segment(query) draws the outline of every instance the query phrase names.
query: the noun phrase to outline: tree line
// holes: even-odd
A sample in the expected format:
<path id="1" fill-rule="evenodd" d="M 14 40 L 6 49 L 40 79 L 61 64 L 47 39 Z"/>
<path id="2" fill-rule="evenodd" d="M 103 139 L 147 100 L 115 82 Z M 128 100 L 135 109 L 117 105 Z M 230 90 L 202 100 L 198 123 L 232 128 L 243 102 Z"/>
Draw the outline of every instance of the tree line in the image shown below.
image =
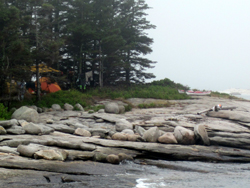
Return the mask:
<path id="1" fill-rule="evenodd" d="M 147 36 L 146 30 L 156 28 L 146 18 L 146 11 L 149 7 L 144 0 L 0 0 L 0 78 L 1 82 L 14 77 L 17 79 L 27 79 L 31 74 L 29 71 L 31 65 L 38 65 L 42 63 L 61 71 L 67 75 L 69 71 L 73 72 L 73 81 L 85 78 L 85 73 L 91 71 L 97 81 L 99 86 L 121 83 L 131 84 L 132 83 L 141 83 L 148 79 L 156 77 L 151 73 L 146 72 L 147 68 L 152 68 L 155 62 L 143 56 L 152 52 L 151 46 L 153 39 Z M 37 78 L 40 76 L 37 70 Z"/>

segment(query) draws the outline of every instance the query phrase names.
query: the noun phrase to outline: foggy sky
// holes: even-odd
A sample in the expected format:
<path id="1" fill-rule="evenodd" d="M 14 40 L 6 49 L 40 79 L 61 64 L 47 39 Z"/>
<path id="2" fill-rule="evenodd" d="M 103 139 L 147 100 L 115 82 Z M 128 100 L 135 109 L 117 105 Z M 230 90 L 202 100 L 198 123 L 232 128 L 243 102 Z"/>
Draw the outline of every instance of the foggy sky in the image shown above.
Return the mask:
<path id="1" fill-rule="evenodd" d="M 154 38 L 154 43 L 152 46 L 153 52 L 145 57 L 158 62 L 153 69 L 147 71 L 156 74 L 156 80 L 168 78 L 175 82 L 187 85 L 193 89 L 204 89 L 218 91 L 234 88 L 250 89 L 250 32 L 250 0 L 146 0 L 146 3 L 153 8 L 147 11 L 148 15 L 146 18 L 158 28 L 147 31 L 149 37 Z"/>

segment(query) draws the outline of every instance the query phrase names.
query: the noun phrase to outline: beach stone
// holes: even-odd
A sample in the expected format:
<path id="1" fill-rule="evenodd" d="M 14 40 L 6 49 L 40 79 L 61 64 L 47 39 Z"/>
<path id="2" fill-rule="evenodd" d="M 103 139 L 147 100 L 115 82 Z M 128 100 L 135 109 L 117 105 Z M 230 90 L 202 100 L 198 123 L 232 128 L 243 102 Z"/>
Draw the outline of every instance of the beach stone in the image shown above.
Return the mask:
<path id="1" fill-rule="evenodd" d="M 61 106 L 57 104 L 53 104 L 52 107 L 53 110 L 56 111 L 62 111 Z"/>
<path id="2" fill-rule="evenodd" d="M 18 121 L 15 119 L 10 119 L 12 120 L 8 120 L 0 121 L 0 125 L 5 128 L 9 128 L 14 125 L 18 125 Z"/>
<path id="3" fill-rule="evenodd" d="M 55 121 L 51 119 L 47 119 L 46 122 L 48 124 L 53 124 L 54 122 Z"/>
<path id="4" fill-rule="evenodd" d="M 105 154 L 100 152 L 96 152 L 94 155 L 93 160 L 99 162 L 107 162 L 107 154 Z"/>
<path id="5" fill-rule="evenodd" d="M 97 113 L 105 113 L 105 109 L 101 109 L 97 111 L 99 112 Z"/>
<path id="6" fill-rule="evenodd" d="M 133 125 L 131 123 L 124 119 L 120 119 L 116 121 L 116 126 L 115 124 L 116 130 L 116 131 L 120 132 L 126 129 L 129 129 L 133 130 Z"/>
<path id="7" fill-rule="evenodd" d="M 32 123 L 28 123 L 30 124 L 26 124 L 23 128 L 24 129 L 26 134 L 37 135 L 43 132 L 41 128 L 41 127 L 36 124 Z"/>
<path id="8" fill-rule="evenodd" d="M 46 107 L 42 107 L 42 112 L 48 112 L 53 110 L 51 109 Z"/>
<path id="9" fill-rule="evenodd" d="M 38 113 L 42 113 L 43 111 L 43 109 L 39 107 L 37 107 L 37 111 Z"/>
<path id="10" fill-rule="evenodd" d="M 69 111 L 71 111 L 75 108 L 73 106 L 67 103 L 65 103 L 64 106 L 64 110 Z"/>
<path id="11" fill-rule="evenodd" d="M 129 161 L 133 161 L 133 157 L 128 155 L 124 153 L 120 153 L 118 154 L 119 160 L 120 161 L 125 161 L 125 160 Z"/>
<path id="12" fill-rule="evenodd" d="M 158 127 L 153 127 L 151 128 L 146 131 L 145 132 L 143 136 L 144 139 L 148 142 L 157 142 L 158 139 L 160 135 L 160 131 L 159 131 Z"/>
<path id="13" fill-rule="evenodd" d="M 127 135 L 128 142 L 129 141 L 140 141 L 142 139 L 140 135 L 134 134 L 132 135 Z"/>
<path id="14" fill-rule="evenodd" d="M 25 134 L 25 130 L 20 126 L 14 125 L 13 126 L 7 129 L 6 130 L 7 134 L 9 134 L 20 135 Z"/>
<path id="15" fill-rule="evenodd" d="M 199 124 L 200 125 L 195 125 L 194 128 L 194 132 L 196 140 L 201 140 L 203 144 L 209 146 L 210 144 L 210 143 L 207 131 L 206 130 L 205 125 Z"/>
<path id="16" fill-rule="evenodd" d="M 125 141 L 127 140 L 127 136 L 125 134 L 121 133 L 116 133 L 112 135 L 112 139 L 114 140 L 118 140 Z"/>
<path id="17" fill-rule="evenodd" d="M 123 133 L 129 135 L 134 135 L 134 131 L 130 129 L 124 129 L 124 131 L 123 129 L 121 133 Z"/>
<path id="18" fill-rule="evenodd" d="M 165 133 L 161 136 L 158 138 L 158 142 L 166 144 L 177 144 L 177 141 L 173 133 L 168 132 L 166 133 Z"/>
<path id="19" fill-rule="evenodd" d="M 135 126 L 135 132 L 139 134 L 140 136 L 144 136 L 142 135 L 144 134 L 146 130 L 140 126 L 136 125 L 138 126 Z"/>
<path id="20" fill-rule="evenodd" d="M 36 159 L 41 158 L 49 160 L 56 160 L 63 161 L 67 158 L 68 154 L 69 153 L 64 150 L 54 149 L 50 149 L 46 150 L 40 150 L 36 152 L 35 151 L 34 158 Z"/>
<path id="21" fill-rule="evenodd" d="M 27 122 L 31 122 L 36 123 L 38 121 L 39 115 L 37 111 L 33 109 L 29 108 L 25 106 L 23 106 L 18 109 L 12 114 L 11 119 L 22 120 L 26 120 Z"/>
<path id="22" fill-rule="evenodd" d="M 76 135 L 82 136 L 85 137 L 91 137 L 91 133 L 87 130 L 81 128 L 77 128 L 74 133 Z"/>
<path id="23" fill-rule="evenodd" d="M 102 119 L 96 119 L 96 123 L 101 123 L 105 121 Z"/>
<path id="24" fill-rule="evenodd" d="M 113 102 L 107 102 L 105 105 L 105 112 L 108 113 L 118 114 L 119 112 L 119 107 L 117 103 Z"/>
<path id="25" fill-rule="evenodd" d="M 74 105 L 75 109 L 82 111 L 84 111 L 84 109 L 81 104 L 78 103 Z"/>
<path id="26" fill-rule="evenodd" d="M 5 127 L 0 126 L 0 135 L 5 135 L 7 133 L 5 129 L 3 128 Z"/>
<path id="27" fill-rule="evenodd" d="M 108 155 L 106 159 L 109 163 L 114 164 L 119 164 L 120 163 L 120 159 L 119 159 L 118 155 L 117 155 L 112 154 Z"/>
<path id="28" fill-rule="evenodd" d="M 194 132 L 190 130 L 180 126 L 176 126 L 178 127 L 175 127 L 174 131 L 174 135 L 176 139 L 179 144 L 190 145 L 195 143 Z"/>

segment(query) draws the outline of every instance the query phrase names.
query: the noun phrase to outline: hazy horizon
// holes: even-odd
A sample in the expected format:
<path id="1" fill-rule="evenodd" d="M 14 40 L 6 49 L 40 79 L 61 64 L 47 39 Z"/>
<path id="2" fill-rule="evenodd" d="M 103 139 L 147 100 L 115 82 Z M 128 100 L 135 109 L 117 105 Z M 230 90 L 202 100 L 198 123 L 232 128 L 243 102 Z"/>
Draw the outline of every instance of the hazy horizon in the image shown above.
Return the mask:
<path id="1" fill-rule="evenodd" d="M 153 69 L 147 71 L 154 73 L 156 77 L 154 80 L 158 80 L 168 78 L 177 83 L 180 83 L 194 89 L 204 89 L 218 91 L 233 88 L 250 89 L 248 82 L 248 78 L 250 66 L 248 62 L 250 58 L 250 53 L 248 52 L 250 48 L 250 13 L 249 9 L 250 5 L 250 1 L 242 0 L 191 0 L 187 1 L 183 0 L 146 0 L 146 2 L 152 9 L 148 10 L 147 20 L 152 24 L 156 25 L 156 29 L 147 31 L 149 37 L 154 38 L 154 43 L 152 46 L 153 52 L 145 57 L 158 62 Z"/>

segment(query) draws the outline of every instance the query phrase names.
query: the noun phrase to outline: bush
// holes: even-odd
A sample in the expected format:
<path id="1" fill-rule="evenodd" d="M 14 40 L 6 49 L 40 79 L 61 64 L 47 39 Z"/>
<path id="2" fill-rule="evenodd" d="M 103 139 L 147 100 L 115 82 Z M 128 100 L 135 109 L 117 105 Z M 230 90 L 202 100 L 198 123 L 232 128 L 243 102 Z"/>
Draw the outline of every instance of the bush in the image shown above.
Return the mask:
<path id="1" fill-rule="evenodd" d="M 7 107 L 3 107 L 5 106 L 1 103 L 0 104 L 0 120 L 6 120 L 11 119 L 11 114 L 12 116 L 11 112 L 8 112 L 8 108 Z"/>

